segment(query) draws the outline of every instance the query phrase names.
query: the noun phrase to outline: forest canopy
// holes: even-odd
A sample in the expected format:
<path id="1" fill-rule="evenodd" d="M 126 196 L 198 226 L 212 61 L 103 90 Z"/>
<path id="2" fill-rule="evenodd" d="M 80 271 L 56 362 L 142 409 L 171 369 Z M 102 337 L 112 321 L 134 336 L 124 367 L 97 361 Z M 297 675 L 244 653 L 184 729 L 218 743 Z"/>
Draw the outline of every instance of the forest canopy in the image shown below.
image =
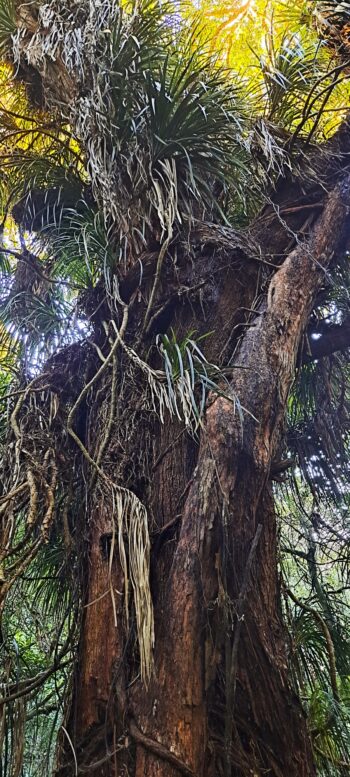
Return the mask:
<path id="1" fill-rule="evenodd" d="M 350 767 L 350 373 L 349 179 L 350 165 L 350 3 L 267 0 L 172 2 L 158 0 L 0 1 L 0 615 L 0 777 L 66 777 L 77 774 L 220 777 L 270 773 L 278 777 L 349 774 Z"/>

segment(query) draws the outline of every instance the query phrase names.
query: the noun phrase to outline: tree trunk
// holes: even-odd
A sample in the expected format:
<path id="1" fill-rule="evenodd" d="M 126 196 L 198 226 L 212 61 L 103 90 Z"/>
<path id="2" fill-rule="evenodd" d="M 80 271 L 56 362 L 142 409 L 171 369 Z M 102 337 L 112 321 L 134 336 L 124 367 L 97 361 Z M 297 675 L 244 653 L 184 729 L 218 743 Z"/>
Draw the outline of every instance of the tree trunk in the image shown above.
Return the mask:
<path id="1" fill-rule="evenodd" d="M 348 182 L 336 186 L 308 242 L 293 250 L 271 280 L 266 300 L 262 301 L 254 322 L 243 337 L 235 361 L 231 389 L 244 408 L 242 420 L 233 401 L 221 396 L 210 397 L 197 451 L 195 443 L 168 426 L 158 428 L 153 459 L 155 466 L 151 491 L 152 512 L 157 526 L 153 536 L 152 577 L 156 632 L 153 676 L 148 686 L 133 676 L 130 646 L 123 639 L 122 575 L 114 554 L 110 577 L 106 549 L 113 532 L 105 504 L 95 504 L 89 522 L 90 557 L 85 569 L 88 577 L 87 596 L 71 715 L 67 727 L 83 772 L 88 774 L 174 777 L 179 774 L 207 777 L 270 773 L 279 777 L 316 774 L 304 713 L 288 681 L 286 641 L 279 610 L 276 551 L 276 525 L 269 474 L 280 440 L 287 397 L 293 376 L 300 340 L 326 268 L 341 237 L 347 212 Z M 74 774 L 74 767 L 58 769 L 58 775 Z M 61 761 L 69 760 L 69 745 L 64 745 Z M 106 593 L 112 585 L 114 597 Z"/>
<path id="2" fill-rule="evenodd" d="M 276 542 L 276 523 L 269 471 L 281 443 L 285 410 L 301 340 L 325 272 L 342 237 L 349 204 L 348 181 L 336 185 L 307 240 L 285 255 L 290 235 L 267 209 L 250 229 L 264 256 L 278 255 L 282 264 L 270 281 L 267 294 L 261 293 L 260 306 L 254 305 L 257 287 L 261 292 L 260 267 L 235 249 L 223 258 L 203 240 L 206 254 L 180 260 L 176 272 L 163 261 L 168 274 L 159 284 L 158 303 L 166 291 L 171 303 L 171 322 L 178 333 L 215 331 L 205 350 L 208 359 L 231 366 L 229 397 L 213 394 L 208 401 L 198 440 L 194 440 L 178 423 L 146 421 L 132 399 L 129 409 L 133 421 L 122 451 L 115 447 L 113 432 L 119 424 L 118 408 L 106 442 L 103 461 L 105 477 L 130 489 L 149 509 L 151 542 L 151 583 L 155 622 L 154 670 L 148 684 L 140 679 L 137 642 L 133 628 L 127 628 L 124 595 L 124 573 L 117 547 L 113 503 L 100 475 L 83 460 L 82 475 L 96 480 L 78 529 L 85 594 L 81 633 L 70 706 L 60 738 L 56 777 L 84 774 L 105 777 L 242 777 L 246 776 L 310 777 L 316 773 L 306 718 L 288 679 L 287 641 L 280 615 Z M 73 103 L 80 91 L 59 57 L 31 59 L 26 35 L 21 35 L 20 48 L 43 78 L 47 94 L 60 99 L 60 109 L 74 122 Z M 85 410 L 86 450 L 100 450 L 104 416 L 108 407 L 110 374 L 95 386 Z M 127 278 L 119 279 L 122 298 L 126 303 L 138 289 L 139 267 L 136 261 Z M 197 288 L 200 280 L 207 284 L 206 311 L 198 292 L 194 307 L 181 301 L 179 289 Z M 279 206 L 298 203 L 301 184 L 285 182 L 279 193 Z M 156 263 L 144 268 L 146 280 L 143 296 L 151 293 Z M 291 230 L 299 231 L 305 218 L 301 212 L 285 218 Z M 134 332 L 139 330 L 146 306 L 141 298 L 134 323 Z M 99 316 L 94 328 L 103 333 L 103 306 L 95 306 Z M 147 458 L 148 483 L 141 478 L 141 457 Z M 247 328 L 245 310 L 256 310 Z M 25 21 L 29 42 L 32 32 L 27 17 Z M 317 202 L 325 193 L 315 187 Z M 114 365 L 119 381 L 123 371 Z"/>

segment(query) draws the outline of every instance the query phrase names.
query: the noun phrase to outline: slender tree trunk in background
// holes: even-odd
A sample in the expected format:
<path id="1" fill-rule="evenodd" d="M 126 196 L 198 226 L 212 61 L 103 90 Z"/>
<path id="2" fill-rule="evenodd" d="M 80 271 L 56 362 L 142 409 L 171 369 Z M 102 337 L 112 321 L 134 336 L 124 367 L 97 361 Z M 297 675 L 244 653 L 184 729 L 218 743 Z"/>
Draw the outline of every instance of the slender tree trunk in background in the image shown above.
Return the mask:
<path id="1" fill-rule="evenodd" d="M 154 674 L 148 687 L 137 681 L 128 687 L 128 646 L 123 644 L 124 616 L 120 594 L 122 582 L 118 561 L 113 561 L 112 578 L 107 577 L 112 530 L 105 503 L 96 504 L 88 521 L 90 554 L 86 567 L 87 597 L 78 664 L 68 731 L 84 773 L 142 777 L 175 777 L 179 774 L 209 777 L 267 773 L 280 777 L 316 774 L 306 722 L 299 702 L 288 682 L 286 644 L 280 617 L 277 584 L 276 526 L 269 472 L 280 441 L 284 413 L 301 337 L 325 270 L 342 235 L 349 193 L 345 182 L 332 192 L 308 242 L 292 251 L 273 278 L 252 326 L 243 335 L 232 372 L 232 388 L 245 408 L 243 422 L 231 402 L 221 396 L 210 397 L 198 449 L 194 441 L 176 433 L 170 425 L 159 428 L 154 439 L 154 471 L 151 498 L 157 525 L 153 535 L 152 580 L 156 633 Z M 253 279 L 242 295 L 225 277 L 222 296 L 210 323 L 218 324 L 231 296 L 234 311 L 239 307 L 237 293 L 253 300 Z M 75 774 L 73 765 L 58 770 L 59 775 Z M 69 747 L 66 743 L 60 761 L 70 760 Z M 114 597 L 107 594 L 112 579 Z"/>

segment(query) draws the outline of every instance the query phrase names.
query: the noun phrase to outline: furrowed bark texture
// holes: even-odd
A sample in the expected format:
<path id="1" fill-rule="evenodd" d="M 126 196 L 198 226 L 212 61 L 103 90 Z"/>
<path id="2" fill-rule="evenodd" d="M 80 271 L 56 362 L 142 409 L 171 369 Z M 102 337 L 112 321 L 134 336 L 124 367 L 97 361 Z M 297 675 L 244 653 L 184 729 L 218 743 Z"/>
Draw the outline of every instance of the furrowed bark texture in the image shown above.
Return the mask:
<path id="1" fill-rule="evenodd" d="M 333 192 L 308 244 L 294 250 L 271 281 L 266 304 L 243 339 L 232 383 L 234 390 L 244 406 L 257 420 L 245 414 L 243 427 L 231 404 L 223 397 L 216 397 L 208 408 L 201 440 L 198 462 L 183 512 L 180 537 L 171 567 L 156 643 L 156 678 L 150 697 L 157 702 L 157 715 L 150 729 L 151 710 L 137 704 L 139 725 L 148 735 L 175 750 L 197 775 L 216 774 L 211 764 L 207 710 L 210 681 L 206 674 L 220 665 L 222 648 L 210 639 L 212 611 L 219 602 L 224 549 L 227 555 L 225 572 L 227 589 L 233 602 L 237 601 L 243 581 L 250 547 L 258 525 L 262 526 L 237 657 L 237 688 L 235 704 L 223 714 L 232 716 L 232 760 L 238 759 L 236 775 L 253 764 L 257 774 L 264 766 L 277 775 L 307 775 L 315 773 L 300 709 L 287 687 L 282 634 L 278 617 L 276 587 L 275 520 L 266 491 L 266 482 L 279 434 L 300 340 L 314 299 L 332 255 L 347 213 L 348 185 L 347 181 Z M 139 748 L 136 775 L 172 775 L 176 772 L 143 748 Z M 249 754 L 245 766 L 235 745 L 237 730 Z"/>
<path id="2" fill-rule="evenodd" d="M 119 596 L 114 615 L 112 598 L 105 594 L 110 584 L 102 538 L 112 530 L 102 503 L 91 516 L 88 597 L 80 650 L 80 661 L 69 728 L 84 773 L 120 776 L 131 772 L 136 777 L 175 777 L 180 774 L 208 777 L 271 773 L 277 777 L 308 777 L 316 772 L 302 707 L 288 684 L 285 637 L 279 614 L 276 555 L 276 524 L 269 478 L 270 467 L 279 444 L 287 398 L 294 373 L 299 346 L 315 298 L 344 229 L 348 211 L 349 185 L 345 179 L 330 195 L 308 241 L 292 250 L 271 280 L 266 298 L 261 303 L 254 320 L 241 340 L 232 371 L 232 401 L 220 396 L 210 396 L 197 454 L 195 443 L 181 437 L 172 449 L 171 444 L 176 434 L 170 425 L 160 429 L 154 444 L 155 470 L 152 483 L 152 512 L 159 523 L 153 546 L 152 573 L 156 628 L 155 671 L 148 688 L 138 681 L 128 689 L 123 662 L 123 612 Z M 215 314 L 217 326 L 227 314 L 230 297 L 235 310 L 244 296 L 231 275 L 226 276 Z M 112 587 L 121 591 L 122 580 L 116 561 Z M 242 420 L 233 402 L 236 395 L 245 409 Z M 245 304 L 253 291 L 252 278 L 247 285 Z M 63 769 L 58 774 L 71 774 L 75 772 Z"/>
<path id="3" fill-rule="evenodd" d="M 300 704 L 288 682 L 286 642 L 279 612 L 276 547 L 276 522 L 269 478 L 270 468 L 280 443 L 287 399 L 294 374 L 300 342 L 328 266 L 343 234 L 350 200 L 348 179 L 334 185 L 323 210 L 324 191 L 315 187 L 317 205 L 313 228 L 301 212 L 291 214 L 289 225 L 303 241 L 288 254 L 289 235 L 270 209 L 250 230 L 267 259 L 278 255 L 281 264 L 256 308 L 256 290 L 262 288 L 257 263 L 239 264 L 235 250 L 226 269 L 218 265 L 218 256 L 207 249 L 208 265 L 189 256 L 179 268 L 189 286 L 197 283 L 203 266 L 207 295 L 203 306 L 199 295 L 194 306 L 181 304 L 175 287 L 171 323 L 179 334 L 193 330 L 215 332 L 205 354 L 213 361 L 237 346 L 230 378 L 232 398 L 210 395 L 198 445 L 175 424 L 154 425 L 126 443 L 128 472 L 135 472 L 134 492 L 147 502 L 152 521 L 151 578 L 155 617 L 154 673 L 147 687 L 139 680 L 135 634 L 126 631 L 122 592 L 124 581 L 114 539 L 113 506 L 99 483 L 91 497 L 80 541 L 86 551 L 83 565 L 86 589 L 85 606 L 73 691 L 73 700 L 65 725 L 68 736 L 61 737 L 57 777 L 85 774 L 113 777 L 177 777 L 182 774 L 198 777 L 238 777 L 269 774 L 278 777 L 312 777 L 315 769 L 307 726 Z M 53 65 L 43 62 L 40 71 L 47 92 L 68 105 L 77 92 L 76 84 L 67 85 L 67 75 L 59 59 Z M 87 446 L 98 437 L 99 397 L 107 383 L 98 386 L 86 410 Z M 146 439 L 154 461 L 148 491 L 137 475 L 137 461 Z M 112 480 L 118 469 L 118 456 L 111 433 L 105 453 L 105 469 Z M 280 195 L 284 209 L 297 206 L 302 187 L 286 183 Z M 255 307 L 257 313 L 246 328 L 245 310 Z M 167 289 L 167 278 L 160 280 L 158 303 Z M 128 279 L 120 279 L 120 288 L 128 287 Z M 234 398 L 244 407 L 242 418 Z M 147 292 L 152 288 L 153 265 Z M 125 295 L 137 292 L 137 283 Z M 146 308 L 140 303 L 140 321 Z"/>

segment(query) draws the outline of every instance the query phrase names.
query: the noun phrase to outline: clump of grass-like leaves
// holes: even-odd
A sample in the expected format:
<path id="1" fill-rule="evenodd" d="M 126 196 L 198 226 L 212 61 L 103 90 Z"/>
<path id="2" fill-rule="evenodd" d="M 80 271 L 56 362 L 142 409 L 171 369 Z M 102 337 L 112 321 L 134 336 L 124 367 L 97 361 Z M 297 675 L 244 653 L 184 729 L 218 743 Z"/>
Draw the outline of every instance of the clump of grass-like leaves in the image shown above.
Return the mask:
<path id="1" fill-rule="evenodd" d="M 241 418 L 243 418 L 242 407 L 236 396 L 232 396 L 228 382 L 222 370 L 216 365 L 208 361 L 197 343 L 206 339 L 211 333 L 205 333 L 196 340 L 194 339 L 195 331 L 189 332 L 181 341 L 177 341 L 176 335 L 173 330 L 170 335 L 162 334 L 157 336 L 157 343 L 164 362 L 164 368 L 167 385 L 167 391 L 171 407 L 178 418 L 183 418 L 187 426 L 192 426 L 195 430 L 200 423 L 204 412 L 207 396 L 210 391 L 228 398 L 233 402 Z"/>

